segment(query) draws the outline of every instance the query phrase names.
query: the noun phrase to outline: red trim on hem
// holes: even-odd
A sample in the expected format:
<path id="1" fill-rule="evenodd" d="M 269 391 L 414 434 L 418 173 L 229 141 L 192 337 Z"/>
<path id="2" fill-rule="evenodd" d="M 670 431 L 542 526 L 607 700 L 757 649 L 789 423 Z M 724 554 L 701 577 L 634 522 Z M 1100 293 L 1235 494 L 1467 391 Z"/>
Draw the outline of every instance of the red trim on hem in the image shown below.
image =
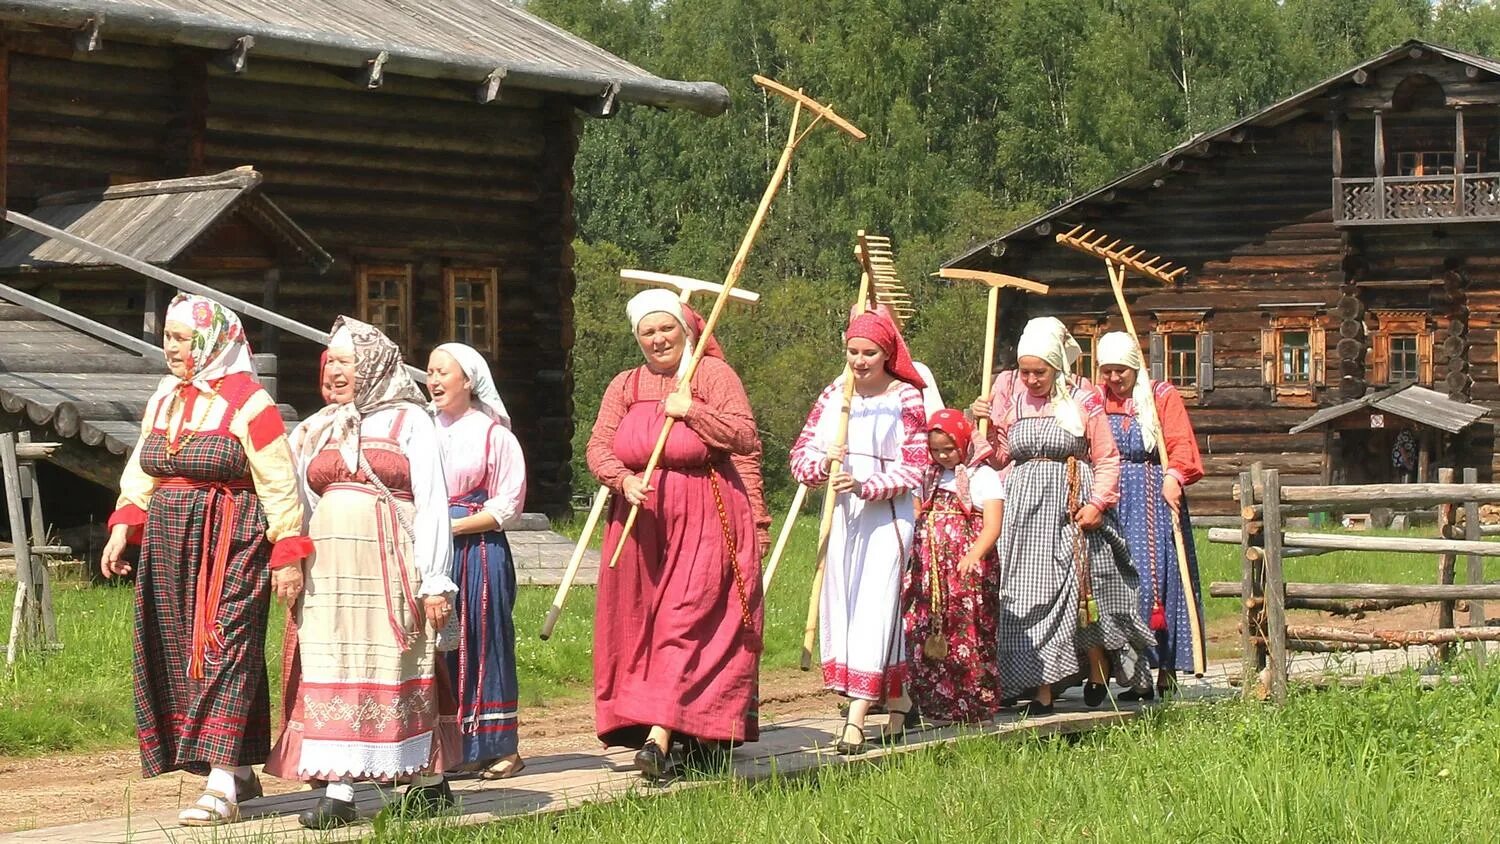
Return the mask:
<path id="1" fill-rule="evenodd" d="M 292 536 L 278 540 L 273 544 L 269 567 L 272 571 L 296 564 L 313 553 L 314 544 L 310 537 L 302 536 Z"/>

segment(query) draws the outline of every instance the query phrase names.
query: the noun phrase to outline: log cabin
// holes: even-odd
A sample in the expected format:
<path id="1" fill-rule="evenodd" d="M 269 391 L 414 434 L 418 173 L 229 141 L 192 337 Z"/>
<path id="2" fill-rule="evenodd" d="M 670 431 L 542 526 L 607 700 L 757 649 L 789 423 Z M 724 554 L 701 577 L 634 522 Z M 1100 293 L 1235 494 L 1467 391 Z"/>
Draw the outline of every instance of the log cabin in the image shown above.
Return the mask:
<path id="1" fill-rule="evenodd" d="M 21 214 L 46 216 L 64 230 L 108 217 L 107 235 L 134 257 L 187 276 L 309 328 L 324 330 L 343 312 L 381 326 L 421 366 L 433 345 L 455 338 L 488 356 L 530 464 L 528 509 L 556 514 L 571 508 L 573 161 L 585 117 L 607 118 L 629 103 L 718 115 L 730 104 L 723 86 L 659 78 L 502 0 L 302 0 L 294 4 L 257 0 L 15 0 L 0 8 L 0 205 Z M 163 370 L 120 336 L 159 346 L 161 317 L 170 289 L 15 228 L 5 237 L 0 336 L 0 425 L 65 444 L 67 480 L 42 479 L 55 519 L 80 498 L 74 480 L 89 482 L 96 519 L 133 441 L 127 424 Z M 246 319 L 253 345 L 273 371 L 289 418 L 317 408 L 317 345 L 302 334 Z"/>
<path id="2" fill-rule="evenodd" d="M 1086 352 L 1079 369 L 1092 373 L 1095 337 L 1123 326 L 1101 259 L 1058 244 L 1056 237 L 1081 225 L 1188 268 L 1171 286 L 1131 273 L 1124 289 L 1155 378 L 1168 379 L 1183 392 L 1209 475 L 1191 491 L 1196 514 L 1236 513 L 1229 491 L 1239 472 L 1260 461 L 1292 483 L 1350 482 L 1434 479 L 1438 467 L 1477 466 L 1484 481 L 1497 470 L 1496 430 L 1485 418 L 1500 405 L 1497 334 L 1500 330 L 1500 74 L 1499 61 L 1413 40 L 1218 130 L 1202 133 L 1096 190 L 1082 194 L 951 260 L 947 266 L 1004 272 L 1052 284 L 1048 297 L 1007 292 L 1000 327 L 1001 363 L 1014 364 L 1014 342 L 1027 317 L 1053 314 L 1067 323 Z M 1443 403 L 1441 425 L 1428 424 L 1415 397 Z M 1410 411 L 1385 413 L 1362 399 L 1375 392 Z M 1408 383 L 1423 391 L 1395 396 Z"/>

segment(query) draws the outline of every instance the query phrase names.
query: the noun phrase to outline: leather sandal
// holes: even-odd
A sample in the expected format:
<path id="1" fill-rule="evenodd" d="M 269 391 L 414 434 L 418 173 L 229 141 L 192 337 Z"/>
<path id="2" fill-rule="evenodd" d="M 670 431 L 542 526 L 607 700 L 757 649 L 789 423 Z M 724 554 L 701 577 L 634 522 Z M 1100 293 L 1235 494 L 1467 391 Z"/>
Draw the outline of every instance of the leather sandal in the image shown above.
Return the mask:
<path id="1" fill-rule="evenodd" d="M 218 790 L 206 788 L 197 803 L 182 810 L 178 816 L 179 825 L 193 827 L 208 827 L 235 823 L 241 820 L 241 816 L 238 803 L 229 801 L 226 794 Z M 227 808 L 220 810 L 219 805 Z"/>
<path id="2" fill-rule="evenodd" d="M 478 776 L 480 780 L 498 780 L 511 778 L 522 772 L 526 767 L 525 761 L 518 753 L 501 759 L 479 771 Z"/>
<path id="3" fill-rule="evenodd" d="M 836 752 L 840 755 L 849 756 L 860 755 L 866 752 L 868 748 L 863 728 L 858 727 L 847 720 L 841 729 L 841 733 L 838 741 L 835 746 Z M 848 733 L 851 728 L 858 730 L 859 738 L 857 742 L 850 742 L 846 740 Z"/>

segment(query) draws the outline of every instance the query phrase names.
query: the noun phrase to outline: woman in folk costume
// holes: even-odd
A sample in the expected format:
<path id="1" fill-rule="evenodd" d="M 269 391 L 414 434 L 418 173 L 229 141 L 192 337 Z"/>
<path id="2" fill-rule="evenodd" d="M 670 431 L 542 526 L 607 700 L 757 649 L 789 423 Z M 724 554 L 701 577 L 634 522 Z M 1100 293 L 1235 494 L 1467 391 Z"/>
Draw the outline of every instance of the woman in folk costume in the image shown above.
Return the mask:
<path id="1" fill-rule="evenodd" d="M 691 384 L 691 398 L 677 393 L 678 379 L 688 366 L 702 322 L 666 290 L 645 290 L 631 299 L 626 310 L 646 364 L 619 373 L 606 389 L 586 452 L 591 473 L 615 493 L 603 544 L 607 552 L 625 542 L 617 567 L 600 569 L 594 639 L 596 732 L 605 745 L 639 748 L 634 761 L 644 777 L 658 780 L 672 773 L 671 745 L 675 736 L 691 748 L 758 740 L 757 681 L 762 639 L 763 600 L 752 502 L 733 458 L 759 448 L 755 421 L 741 382 L 711 338 Z M 667 417 L 676 419 L 654 477 L 641 478 Z M 641 506 L 631 536 L 621 535 L 631 505 Z"/>
<path id="2" fill-rule="evenodd" d="M 822 671 L 825 687 L 852 699 L 838 744 L 840 752 L 852 754 L 864 751 L 864 721 L 874 703 L 884 701 L 891 718 L 886 736 L 900 735 L 911 704 L 905 694 L 906 664 L 900 613 L 901 578 L 913 532 L 913 491 L 919 487 L 928 462 L 923 386 L 896 325 L 885 313 L 867 310 L 852 319 L 845 333 L 846 360 L 855 383 L 846 446 L 835 446 L 844 389 L 834 382 L 820 394 L 790 454 L 791 472 L 799 482 L 813 487 L 830 481 L 830 489 L 840 496 L 827 550 L 819 615 Z"/>
<path id="3" fill-rule="evenodd" d="M 456 587 L 449 575 L 453 544 L 439 440 L 422 395 L 405 368 L 398 347 L 371 325 L 341 316 L 332 328 L 327 369 L 334 402 L 300 424 L 291 435 L 315 550 L 307 569 L 307 589 L 293 610 L 284 659 L 286 726 L 265 769 L 280 777 L 327 782 L 324 796 L 298 819 L 306 828 L 325 829 L 351 824 L 357 816 L 352 783 L 360 778 L 387 781 L 410 776 L 413 782 L 402 797 L 402 808 L 420 814 L 452 803 L 451 791 L 440 773 L 457 758 L 458 735 L 451 690 L 436 651 L 434 633 L 448 623 Z"/>
<path id="4" fill-rule="evenodd" d="M 301 559 L 309 553 L 293 463 L 278 407 L 256 380 L 243 329 L 236 315 L 207 298 L 178 294 L 166 310 L 164 350 L 169 372 L 147 405 L 138 442 L 122 474 L 118 508 L 109 521 L 111 535 L 101 557 L 106 575 L 128 575 L 132 568 L 120 559 L 127 543 L 141 542 L 136 581 L 134 686 L 143 773 L 149 777 L 178 769 L 209 776 L 202 797 L 178 816 L 184 825 L 211 825 L 238 821 L 242 802 L 260 796 L 262 787 L 249 766 L 265 761 L 270 747 L 270 721 L 264 645 L 271 592 L 290 602 L 302 589 Z"/>
<path id="5" fill-rule="evenodd" d="M 439 345 L 429 356 L 427 381 L 437 424 L 447 482 L 454 548 L 452 578 L 459 585 L 458 608 L 462 645 L 447 655 L 447 667 L 457 693 L 464 766 L 477 768 L 482 779 L 502 779 L 518 774 L 525 765 L 517 750 L 518 689 L 513 611 L 516 595 L 516 575 L 504 527 L 521 514 L 526 492 L 526 464 L 518 442 L 510 428 L 510 418 L 494 384 L 488 365 L 478 351 L 459 342 Z"/>
<path id="6" fill-rule="evenodd" d="M 1012 368 L 1000 372 L 993 381 L 989 398 L 981 397 L 970 406 L 974 419 L 992 416 L 992 408 L 1009 406 L 1016 393 L 1025 391 L 1026 387 L 1021 383 L 1019 369 Z M 1066 381 L 1067 387 L 1088 389 L 1095 387 L 1088 375 L 1075 372 L 1077 361 L 1083 356 L 1081 347 L 1062 322 L 1054 317 L 1038 317 L 1028 322 L 1038 328 L 1044 325 L 1063 335 Z"/>
<path id="7" fill-rule="evenodd" d="M 1148 652 L 1152 666 L 1158 668 L 1157 691 L 1167 692 L 1175 683 L 1176 670 L 1193 666 L 1193 644 L 1187 601 L 1193 601 L 1203 617 L 1197 564 L 1184 488 L 1203 478 L 1203 467 L 1196 439 L 1180 393 L 1170 383 L 1150 380 L 1137 341 L 1125 332 L 1110 332 L 1099 340 L 1099 372 L 1109 424 L 1121 454 L 1121 498 L 1116 510 L 1135 565 L 1141 572 L 1139 611 L 1154 634 L 1156 646 Z M 1177 559 L 1171 520 L 1180 522 L 1191 583 L 1183 584 Z M 1158 430 L 1165 441 L 1169 466 L 1164 475 L 1157 451 Z M 1124 700 L 1155 697 L 1149 686 L 1143 693 L 1131 689 L 1120 696 Z"/>
<path id="8" fill-rule="evenodd" d="M 1085 669 L 1084 702 L 1095 707 L 1107 697 L 1109 675 L 1130 688 L 1142 688 L 1151 681 L 1145 655 L 1153 640 L 1137 609 L 1137 577 L 1111 511 L 1118 499 L 1119 456 L 1097 389 L 1066 386 L 1066 332 L 1056 320 L 1030 321 L 1017 344 L 1019 381 L 1024 388 L 992 410 L 991 444 L 996 468 L 1011 467 L 1006 478 L 1006 504 L 999 560 L 1002 589 L 997 642 L 1001 685 L 1009 691 L 1035 690 L 1027 713 L 1050 714 L 1053 704 L 1053 684 L 1069 681 Z"/>
<path id="9" fill-rule="evenodd" d="M 973 448 L 974 427 L 960 410 L 941 409 L 929 420 L 927 439 L 932 463 L 917 494 L 915 539 L 903 586 L 905 609 L 904 622 L 911 677 L 909 694 L 924 718 L 948 721 L 980 722 L 994 716 L 1001 702 L 995 649 L 997 604 L 999 600 L 998 566 L 995 551 L 1003 517 L 1004 487 L 997 471 L 984 463 L 989 448 Z"/>

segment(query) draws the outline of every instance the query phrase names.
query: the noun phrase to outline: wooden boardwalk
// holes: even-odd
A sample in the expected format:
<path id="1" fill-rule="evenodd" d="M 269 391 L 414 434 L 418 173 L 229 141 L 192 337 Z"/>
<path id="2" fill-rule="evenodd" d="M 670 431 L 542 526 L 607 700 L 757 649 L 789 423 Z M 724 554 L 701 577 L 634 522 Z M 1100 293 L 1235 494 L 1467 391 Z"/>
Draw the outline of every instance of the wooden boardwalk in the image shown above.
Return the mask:
<path id="1" fill-rule="evenodd" d="M 1020 721 L 1012 712 L 983 727 L 938 727 L 912 732 L 904 743 L 874 750 L 860 757 L 840 757 L 831 749 L 843 720 L 830 710 L 828 717 L 797 717 L 765 726 L 759 742 L 738 749 L 731 760 L 735 777 L 747 780 L 804 775 L 824 766 L 869 764 L 887 756 L 966 739 L 1015 740 L 1035 735 L 1076 733 L 1126 721 L 1140 714 L 1138 705 L 1108 704 L 1096 710 L 1085 707 L 1076 688 L 1061 698 L 1054 716 Z M 664 786 L 645 785 L 633 768 L 631 751 L 617 750 L 528 757 L 526 770 L 515 778 L 497 783 L 470 777 L 452 780 L 460 805 L 439 823 L 458 825 L 487 823 L 524 815 L 561 811 L 591 802 L 604 802 L 632 794 L 658 794 L 715 784 L 716 779 L 695 779 Z M 248 801 L 243 808 L 249 820 L 232 826 L 204 829 L 179 827 L 174 809 L 64 826 L 48 827 L 0 835 L 0 842 L 46 842 L 50 844 L 139 844 L 247 841 L 347 841 L 370 837 L 373 828 L 366 822 L 333 833 L 314 833 L 301 829 L 295 815 L 314 804 L 320 792 L 302 791 Z M 1299 681 L 1329 682 L 1339 676 L 1367 675 L 1431 667 L 1432 649 L 1416 648 L 1403 651 L 1330 657 L 1302 655 L 1292 665 Z M 1238 660 L 1214 663 L 1205 678 L 1184 680 L 1181 695 L 1183 700 L 1206 700 L 1235 694 L 1230 682 Z M 365 820 L 374 816 L 394 792 L 360 783 L 357 796 Z"/>

